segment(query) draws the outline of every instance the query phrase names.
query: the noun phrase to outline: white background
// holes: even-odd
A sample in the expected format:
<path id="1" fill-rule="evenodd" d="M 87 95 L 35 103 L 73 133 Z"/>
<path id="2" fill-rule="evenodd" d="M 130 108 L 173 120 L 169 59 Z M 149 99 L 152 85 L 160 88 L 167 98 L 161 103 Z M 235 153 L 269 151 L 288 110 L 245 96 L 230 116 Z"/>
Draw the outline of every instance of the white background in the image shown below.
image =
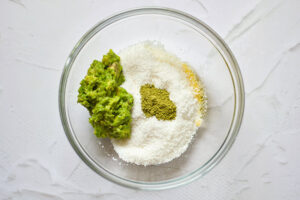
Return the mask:
<path id="1" fill-rule="evenodd" d="M 295 200 L 300 198 L 300 146 L 300 0 L 228 0 L 224 1 L 210 0 L 163 0 L 142 1 L 132 0 L 81 0 L 0 0 L 0 199 L 60 200 L 99 199 L 121 200 L 126 199 L 152 199 L 204 199 L 223 200 L 227 199 L 246 200 L 268 199 L 277 200 Z M 139 6 L 162 6 L 174 8 L 187 12 L 204 21 L 223 37 L 234 53 L 240 66 L 244 78 L 246 93 L 246 108 L 242 127 L 234 145 L 222 162 L 203 178 L 183 187 L 165 191 L 150 192 L 128 189 L 109 182 L 96 174 L 82 162 L 71 147 L 64 134 L 58 113 L 58 89 L 60 77 L 66 58 L 77 41 L 88 29 L 99 21 L 119 11 Z"/>

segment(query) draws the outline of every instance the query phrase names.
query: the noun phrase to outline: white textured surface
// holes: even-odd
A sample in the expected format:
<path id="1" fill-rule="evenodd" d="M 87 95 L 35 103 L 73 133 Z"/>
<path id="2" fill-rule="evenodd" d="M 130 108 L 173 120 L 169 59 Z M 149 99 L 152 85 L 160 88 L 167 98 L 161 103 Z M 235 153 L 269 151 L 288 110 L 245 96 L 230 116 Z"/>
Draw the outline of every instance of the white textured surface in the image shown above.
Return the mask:
<path id="1" fill-rule="evenodd" d="M 0 5 L 0 180 L 0 199 L 44 199 L 48 200 L 61 199 L 110 199 L 114 200 L 131 199 L 239 199 L 279 199 L 300 199 L 300 161 L 299 157 L 300 125 L 300 6 L 300 0 L 250 0 L 246 1 L 236 0 L 221 1 L 201 0 L 160 1 L 156 0 L 143 1 L 129 0 L 122 1 L 64 0 L 39 1 L 35 0 L 1 0 Z M 118 11 L 144 5 L 167 6 L 185 11 L 203 20 L 219 33 L 228 43 L 239 62 L 245 83 L 246 95 L 246 107 L 243 124 L 237 140 L 224 160 L 206 176 L 186 186 L 168 191 L 147 192 L 128 189 L 111 183 L 95 174 L 80 160 L 67 141 L 60 122 L 58 110 L 58 86 L 61 73 L 66 58 L 76 42 L 89 28 L 100 20 Z"/>

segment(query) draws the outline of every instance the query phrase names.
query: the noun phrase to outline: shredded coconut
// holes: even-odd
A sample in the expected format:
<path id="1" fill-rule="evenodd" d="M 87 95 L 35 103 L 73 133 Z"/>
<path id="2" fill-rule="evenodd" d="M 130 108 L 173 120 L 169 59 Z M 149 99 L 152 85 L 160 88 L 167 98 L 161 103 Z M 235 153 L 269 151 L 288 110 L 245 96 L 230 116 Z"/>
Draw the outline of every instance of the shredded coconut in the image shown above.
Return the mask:
<path id="1" fill-rule="evenodd" d="M 201 105 L 194 96 L 193 89 L 190 85 L 185 73 L 182 69 L 182 62 L 175 55 L 168 53 L 160 43 L 156 42 L 147 41 L 128 47 L 120 52 L 121 62 L 126 80 L 122 85 L 127 91 L 133 95 L 134 99 L 134 104 L 132 112 L 132 123 L 131 138 L 126 140 L 112 140 L 113 145 L 120 158 L 128 162 L 146 166 L 160 164 L 168 162 L 180 156 L 187 148 L 197 130 L 199 124 L 199 120 L 203 120 L 200 111 Z M 176 104 L 177 108 L 176 119 L 169 121 L 157 120 L 156 117 L 146 118 L 141 108 L 140 86 L 147 84 L 153 84 L 156 88 L 165 89 L 170 93 L 170 99 Z"/>

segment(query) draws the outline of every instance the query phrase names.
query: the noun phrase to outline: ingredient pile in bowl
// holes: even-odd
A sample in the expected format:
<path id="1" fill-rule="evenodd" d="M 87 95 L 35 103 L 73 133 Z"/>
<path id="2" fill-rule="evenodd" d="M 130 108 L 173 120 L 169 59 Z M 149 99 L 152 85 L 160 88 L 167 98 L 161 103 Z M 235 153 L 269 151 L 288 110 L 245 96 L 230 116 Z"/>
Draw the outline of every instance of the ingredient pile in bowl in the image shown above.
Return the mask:
<path id="1" fill-rule="evenodd" d="M 164 49 L 163 45 L 158 42 L 145 41 L 128 47 L 120 52 L 118 57 L 111 49 L 108 54 L 103 56 L 102 62 L 95 60 L 91 65 L 85 78 L 81 81 L 81 85 L 79 89 L 78 102 L 87 108 L 91 116 L 89 120 L 94 129 L 94 132 L 97 137 L 108 137 L 110 138 L 116 152 L 122 160 L 139 165 L 156 165 L 168 162 L 178 157 L 186 150 L 197 130 L 202 123 L 206 110 L 206 99 L 204 87 L 201 82 L 190 67 L 174 55 L 168 52 Z"/>
<path id="2" fill-rule="evenodd" d="M 89 120 L 94 129 L 94 132 L 97 137 L 109 137 L 119 139 L 129 138 L 131 129 L 130 123 L 131 121 L 131 109 L 133 105 L 133 96 L 120 86 L 125 80 L 120 63 L 120 58 L 111 49 L 107 54 L 103 56 L 102 62 L 94 60 L 90 67 L 86 76 L 81 82 L 81 86 L 79 89 L 78 102 L 87 108 L 91 116 Z"/>

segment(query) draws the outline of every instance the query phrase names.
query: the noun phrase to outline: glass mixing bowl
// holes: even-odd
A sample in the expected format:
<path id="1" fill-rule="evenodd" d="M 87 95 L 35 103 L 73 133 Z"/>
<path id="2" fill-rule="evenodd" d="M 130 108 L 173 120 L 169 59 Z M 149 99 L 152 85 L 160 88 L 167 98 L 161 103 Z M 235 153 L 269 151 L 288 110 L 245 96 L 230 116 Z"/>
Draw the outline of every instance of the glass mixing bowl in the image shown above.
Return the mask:
<path id="1" fill-rule="evenodd" d="M 232 145 L 240 128 L 244 107 L 244 91 L 242 77 L 237 63 L 231 51 L 222 39 L 209 27 L 201 21 L 185 13 L 175 10 L 164 8 L 141 8 L 120 13 L 100 22 L 88 31 L 77 43 L 66 61 L 60 84 L 59 97 L 59 106 L 61 119 L 66 135 L 75 151 L 86 164 L 98 174 L 111 181 L 128 187 L 151 190 L 166 189 L 186 184 L 204 175 L 220 162 Z M 91 63 L 95 59 L 101 60 L 102 56 L 111 48 L 116 52 L 128 46 L 146 40 L 154 40 L 159 41 L 165 46 L 166 50 L 175 54 L 183 61 L 189 63 L 205 85 L 208 99 L 208 111 L 207 116 L 186 152 L 176 159 L 168 163 L 155 166 L 140 166 L 123 162 L 114 151 L 109 139 L 99 139 L 93 134 L 93 130 L 88 120 L 89 114 L 87 110 L 77 102 L 78 89 L 81 81 L 84 77 Z"/>

